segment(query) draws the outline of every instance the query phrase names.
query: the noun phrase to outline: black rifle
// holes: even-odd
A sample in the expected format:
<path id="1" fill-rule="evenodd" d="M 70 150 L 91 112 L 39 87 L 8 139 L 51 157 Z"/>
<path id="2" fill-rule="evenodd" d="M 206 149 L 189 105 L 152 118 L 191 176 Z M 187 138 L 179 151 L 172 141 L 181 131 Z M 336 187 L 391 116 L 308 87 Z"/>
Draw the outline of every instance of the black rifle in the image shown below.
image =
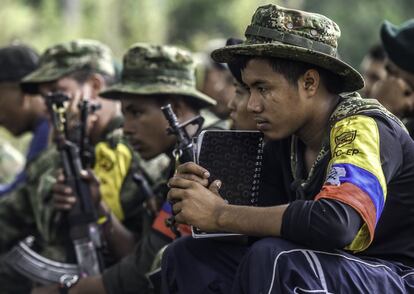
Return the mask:
<path id="1" fill-rule="evenodd" d="M 92 148 L 89 142 L 89 137 L 87 133 L 88 120 L 88 116 L 101 108 L 101 105 L 96 103 L 91 103 L 85 99 L 80 102 L 78 106 L 80 111 L 80 136 L 75 143 L 79 142 L 79 151 L 82 165 L 84 169 L 89 168 L 94 165 L 94 153 Z"/>
<path id="2" fill-rule="evenodd" d="M 67 184 L 71 187 L 78 199 L 68 215 L 68 219 L 70 227 L 70 236 L 73 243 L 80 272 L 82 276 L 90 276 L 100 274 L 102 267 L 102 261 L 99 250 L 102 246 L 99 230 L 97 224 L 97 215 L 92 200 L 89 186 L 81 176 L 82 167 L 79 149 L 77 145 L 66 139 L 65 135 L 67 132 L 66 127 L 67 123 L 66 118 L 66 112 L 64 104 L 69 98 L 65 95 L 61 93 L 53 93 L 46 96 L 45 98 L 55 131 L 55 139 L 61 158 L 61 162 Z"/>
<path id="3" fill-rule="evenodd" d="M 176 164 L 181 163 L 189 162 L 194 160 L 194 144 L 191 136 L 190 136 L 185 128 L 189 125 L 197 125 L 198 127 L 196 131 L 194 136 L 197 136 L 201 129 L 204 122 L 204 118 L 199 115 L 185 122 L 180 124 L 170 104 L 166 105 L 161 107 L 164 115 L 169 124 L 167 131 L 168 134 L 176 136 L 176 145 L 173 151 L 173 155 L 176 161 Z M 167 224 L 178 237 L 182 236 L 175 226 L 175 222 L 174 215 L 167 220 Z"/>
<path id="4" fill-rule="evenodd" d="M 92 201 L 88 184 L 81 177 L 82 165 L 84 168 L 89 166 L 91 156 L 87 153 L 90 149 L 86 137 L 86 126 L 88 113 L 97 110 L 99 106 L 92 106 L 87 103 L 80 104 L 81 122 L 76 131 L 80 131 L 81 136 L 73 136 L 84 151 L 80 153 L 79 149 L 76 144 L 66 139 L 68 135 L 65 109 L 63 104 L 69 99 L 65 94 L 55 93 L 45 97 L 55 130 L 55 138 L 61 157 L 64 173 L 68 184 L 78 196 L 77 203 L 68 216 L 70 227 L 70 235 L 75 249 L 77 264 L 70 264 L 53 261 L 38 254 L 31 249 L 35 238 L 31 236 L 22 241 L 8 253 L 6 260 L 15 270 L 35 282 L 42 284 L 56 283 L 68 286 L 75 282 L 80 277 L 95 275 L 99 274 L 102 268 L 102 260 L 99 250 L 102 244 L 96 222 L 97 218 Z"/>
<path id="5" fill-rule="evenodd" d="M 160 107 L 163 113 L 169 124 L 169 128 L 167 130 L 168 134 L 176 136 L 177 142 L 173 154 L 177 159 L 179 158 L 180 163 L 184 163 L 189 161 L 193 161 L 194 158 L 193 153 L 194 152 L 193 148 L 194 146 L 192 138 L 188 133 L 185 128 L 189 125 L 196 125 L 199 127 L 196 131 L 194 136 L 198 135 L 201 129 L 204 122 L 204 118 L 199 115 L 181 124 L 179 122 L 170 104 Z"/>

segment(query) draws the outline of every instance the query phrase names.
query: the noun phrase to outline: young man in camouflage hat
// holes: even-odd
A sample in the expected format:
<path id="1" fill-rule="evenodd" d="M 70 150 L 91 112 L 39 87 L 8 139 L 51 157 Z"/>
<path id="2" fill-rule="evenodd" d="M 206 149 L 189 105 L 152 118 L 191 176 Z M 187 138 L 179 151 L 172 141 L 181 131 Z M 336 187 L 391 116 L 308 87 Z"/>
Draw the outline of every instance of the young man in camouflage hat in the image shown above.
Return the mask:
<path id="1" fill-rule="evenodd" d="M 0 48 L 0 125 L 4 127 L 15 136 L 20 136 L 28 132 L 33 134 L 26 157 L 26 165 L 28 165 L 48 146 L 49 138 L 49 124 L 47 118 L 46 106 L 42 98 L 38 95 L 32 95 L 22 90 L 20 86 L 20 82 L 23 77 L 35 70 L 38 64 L 39 58 L 38 54 L 30 47 L 16 44 Z M 26 177 L 26 173 L 24 169 L 15 177 L 15 180 L 5 185 L 0 185 L 0 195 L 5 195 L 14 190 L 17 186 L 25 183 Z M 2 166 L 7 160 L 3 158 L 8 155 L 0 155 Z M 13 171 L 13 167 L 8 167 Z"/>
<path id="2" fill-rule="evenodd" d="M 414 187 L 414 144 L 399 120 L 384 109 L 377 101 L 339 93 L 355 91 L 363 87 L 363 79 L 353 68 L 337 58 L 337 46 L 340 30 L 334 22 L 322 15 L 284 8 L 268 4 L 257 9 L 246 31 L 246 40 L 243 44 L 225 47 L 211 53 L 217 62 L 237 61 L 242 69 L 242 79 L 251 92 L 247 108 L 253 113 L 257 126 L 269 140 L 265 146 L 259 202 L 267 203 L 265 207 L 230 206 L 219 195 L 220 182 L 215 181 L 207 188 L 208 171 L 192 163 L 179 166 L 177 175 L 169 181 L 170 190 L 168 195 L 178 222 L 194 225 L 203 230 L 235 232 L 250 236 L 248 246 L 205 239 L 181 238 L 168 247 L 162 260 L 163 293 L 398 293 L 414 292 L 414 245 L 412 241 L 414 222 L 412 191 Z"/>
<path id="3" fill-rule="evenodd" d="M 165 201 L 168 188 L 165 183 L 173 175 L 175 168 L 175 160 L 171 154 L 176 142 L 176 137 L 167 134 L 168 123 L 163 114 L 160 107 L 170 103 L 180 122 L 184 122 L 198 115 L 201 109 L 215 104 L 213 99 L 196 90 L 193 60 L 189 52 L 172 46 L 160 46 L 141 43 L 137 43 L 130 48 L 124 57 L 121 81 L 100 94 L 105 98 L 120 100 L 125 119 L 124 126 L 124 132 L 133 147 L 143 159 L 150 159 L 164 153 L 171 157 L 170 165 L 164 170 L 162 178 L 153 186 L 153 190 L 160 201 Z M 171 209 L 169 203 L 164 203 L 160 212 L 154 220 L 144 225 L 143 229 L 144 233 L 133 254 L 125 258 L 119 263 L 105 270 L 101 276 L 81 279 L 68 293 L 151 293 L 150 284 L 145 275 L 149 272 L 155 256 L 159 250 L 176 238 L 175 233 L 167 226 L 165 221 L 171 214 Z M 187 131 L 193 136 L 196 130 L 195 126 L 190 126 Z M 184 226 L 181 231 L 183 234 Z"/>

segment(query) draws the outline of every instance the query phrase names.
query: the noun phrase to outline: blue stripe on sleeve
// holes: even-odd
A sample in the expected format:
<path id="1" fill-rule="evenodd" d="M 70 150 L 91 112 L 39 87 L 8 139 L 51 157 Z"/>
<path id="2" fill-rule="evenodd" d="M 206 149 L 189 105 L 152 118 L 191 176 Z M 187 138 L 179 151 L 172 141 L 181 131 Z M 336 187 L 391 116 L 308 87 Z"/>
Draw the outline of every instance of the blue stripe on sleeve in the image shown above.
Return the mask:
<path id="1" fill-rule="evenodd" d="M 378 179 L 371 172 L 352 164 L 342 163 L 340 164 L 334 164 L 331 169 L 336 168 L 342 168 L 346 170 L 345 175 L 341 174 L 339 175 L 339 179 L 340 183 L 348 182 L 353 184 L 368 194 L 374 204 L 376 211 L 376 222 L 377 222 L 382 212 L 384 205 L 384 199 L 383 190 Z"/>

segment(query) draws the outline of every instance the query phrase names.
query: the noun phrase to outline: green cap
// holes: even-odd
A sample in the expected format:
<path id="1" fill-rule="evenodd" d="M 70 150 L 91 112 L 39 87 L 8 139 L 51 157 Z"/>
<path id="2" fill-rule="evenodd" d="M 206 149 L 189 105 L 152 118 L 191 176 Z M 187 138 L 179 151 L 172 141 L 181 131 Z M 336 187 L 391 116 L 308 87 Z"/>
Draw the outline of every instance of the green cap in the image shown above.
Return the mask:
<path id="1" fill-rule="evenodd" d="M 150 95 L 165 94 L 182 95 L 200 103 L 201 106 L 206 106 L 215 105 L 216 102 L 211 98 L 196 89 L 195 76 L 195 66 L 190 52 L 173 46 L 158 45 L 154 45 L 142 43 L 136 43 L 128 50 L 123 59 L 123 67 L 121 75 L 121 81 L 101 93 L 100 96 L 112 99 L 121 99 L 128 95 Z"/>
<path id="2" fill-rule="evenodd" d="M 95 40 L 80 39 L 55 45 L 47 49 L 40 58 L 39 68 L 24 78 L 21 84 L 25 87 L 35 86 L 40 83 L 50 82 L 55 81 L 75 71 L 83 69 L 90 69 L 99 73 L 105 74 L 112 76 L 115 74 L 114 63 L 111 50 L 105 45 Z"/>
<path id="3" fill-rule="evenodd" d="M 212 52 L 212 58 L 218 62 L 224 62 L 228 63 L 234 61 L 238 56 L 242 55 L 264 57 L 274 57 L 304 62 L 316 65 L 337 74 L 342 80 L 343 85 L 341 90 L 344 92 L 351 92 L 360 89 L 365 85 L 362 76 L 352 67 L 338 58 L 337 47 L 337 43 L 340 36 L 340 30 L 337 24 L 328 18 L 322 15 L 303 11 L 284 8 L 279 6 L 270 4 L 271 5 L 260 6 L 253 15 L 251 23 L 247 28 L 245 32 L 246 41 L 239 45 L 227 46 L 216 50 Z"/>

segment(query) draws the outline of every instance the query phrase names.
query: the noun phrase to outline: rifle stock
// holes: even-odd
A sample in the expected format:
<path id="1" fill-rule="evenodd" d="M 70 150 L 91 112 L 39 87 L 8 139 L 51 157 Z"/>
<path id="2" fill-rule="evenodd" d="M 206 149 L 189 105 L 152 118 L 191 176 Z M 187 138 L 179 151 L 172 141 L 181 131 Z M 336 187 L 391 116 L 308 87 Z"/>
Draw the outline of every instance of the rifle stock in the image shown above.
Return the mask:
<path id="1" fill-rule="evenodd" d="M 7 262 L 18 272 L 35 282 L 43 285 L 47 285 L 53 283 L 63 284 L 69 281 L 77 279 L 80 275 L 80 270 L 77 264 L 72 264 L 57 262 L 46 258 L 40 255 L 31 249 L 34 239 L 33 237 L 29 236 L 14 247 L 7 253 Z"/>

